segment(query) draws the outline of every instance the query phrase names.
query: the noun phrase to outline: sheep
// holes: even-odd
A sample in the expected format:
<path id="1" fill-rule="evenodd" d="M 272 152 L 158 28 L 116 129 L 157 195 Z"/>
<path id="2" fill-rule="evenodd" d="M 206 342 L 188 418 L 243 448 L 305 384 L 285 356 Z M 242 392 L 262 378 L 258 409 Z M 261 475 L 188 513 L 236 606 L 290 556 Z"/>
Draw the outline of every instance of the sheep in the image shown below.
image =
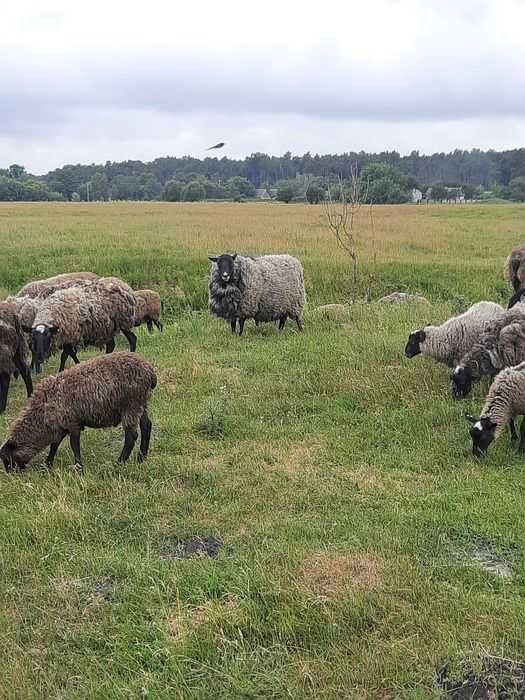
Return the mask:
<path id="1" fill-rule="evenodd" d="M 15 307 L 7 302 L 0 302 L 0 414 L 6 411 L 11 375 L 19 374 L 23 377 L 28 397 L 32 394 L 33 389 L 30 371 L 26 362 L 27 345 L 18 317 Z"/>
<path id="2" fill-rule="evenodd" d="M 211 313 L 230 321 L 232 333 L 236 333 L 236 324 L 239 323 L 239 335 L 243 334 L 244 322 L 252 317 L 256 323 L 279 321 L 279 330 L 283 329 L 288 317 L 295 320 L 300 331 L 304 328 L 303 311 L 306 299 L 304 284 L 304 275 L 302 266 L 297 258 L 287 255 L 267 255 L 256 258 L 234 255 L 225 254 L 218 256 L 209 256 L 212 266 L 209 283 L 209 308 Z"/>
<path id="3" fill-rule="evenodd" d="M 430 325 L 410 333 L 404 354 L 409 358 L 422 354 L 451 367 L 455 366 L 480 336 L 488 324 L 503 314 L 504 310 L 499 304 L 487 301 L 481 301 L 471 306 L 464 314 L 452 317 L 439 326 Z"/>
<path id="4" fill-rule="evenodd" d="M 135 291 L 136 305 L 135 326 L 137 327 L 146 322 L 149 333 L 153 333 L 153 323 L 161 332 L 163 329 L 163 325 L 160 319 L 161 313 L 161 300 L 159 294 L 154 291 L 145 289 Z"/>
<path id="5" fill-rule="evenodd" d="M 472 439 L 472 452 L 474 456 L 479 457 L 484 456 L 490 445 L 499 435 L 505 427 L 509 424 L 512 440 L 518 439 L 514 425 L 514 418 L 520 415 L 525 415 L 525 361 L 515 366 L 506 368 L 498 374 L 491 386 L 483 408 L 480 417 L 466 416 L 471 424 L 469 432 Z M 519 452 L 525 452 L 525 417 L 521 423 L 520 433 Z"/>
<path id="6" fill-rule="evenodd" d="M 120 331 L 127 338 L 131 351 L 135 351 L 137 338 L 132 331 L 135 322 L 136 301 L 132 289 L 124 282 L 116 278 L 109 277 L 58 291 L 44 300 L 35 317 L 31 330 L 32 338 L 33 361 L 38 372 L 45 360 L 58 349 L 62 350 L 59 372 L 63 370 L 69 356 L 78 364 L 77 348 L 89 346 L 105 347 L 108 354 L 115 349 L 115 337 Z"/>
<path id="7" fill-rule="evenodd" d="M 28 296 L 9 296 L 5 301 L 13 306 L 16 312 L 22 327 L 31 328 L 36 314 L 42 303 L 42 297 L 37 297 L 33 298 Z"/>
<path id="8" fill-rule="evenodd" d="M 140 426 L 141 438 L 138 460 L 142 462 L 148 454 L 152 424 L 148 416 L 147 407 L 150 396 L 157 383 L 155 370 L 150 363 L 131 352 L 120 352 L 112 355 L 100 356 L 73 367 L 60 374 L 49 376 L 41 382 L 11 428 L 7 439 L 0 448 L 0 456 L 7 472 L 16 468 L 23 470 L 34 457 L 49 445 L 50 450 L 46 460 L 48 468 L 52 467 L 56 453 L 63 439 L 68 435 L 76 464 L 82 469 L 82 459 L 80 445 L 80 433 L 85 427 L 100 428 L 123 426 L 125 439 L 119 462 L 125 462 L 132 452 Z"/>
<path id="9" fill-rule="evenodd" d="M 58 290 L 74 286 L 80 281 L 94 281 L 100 277 L 93 272 L 74 272 L 72 273 L 65 273 L 46 279 L 29 282 L 18 292 L 16 296 L 21 297 L 30 297 L 32 298 L 49 296 Z"/>
<path id="10" fill-rule="evenodd" d="M 456 366 L 451 376 L 452 389 L 454 397 L 458 399 L 465 398 L 470 392 L 474 383 L 486 375 L 493 377 L 503 368 L 516 365 L 525 360 L 525 304 L 519 303 L 492 322 L 488 324 L 482 334 Z"/>

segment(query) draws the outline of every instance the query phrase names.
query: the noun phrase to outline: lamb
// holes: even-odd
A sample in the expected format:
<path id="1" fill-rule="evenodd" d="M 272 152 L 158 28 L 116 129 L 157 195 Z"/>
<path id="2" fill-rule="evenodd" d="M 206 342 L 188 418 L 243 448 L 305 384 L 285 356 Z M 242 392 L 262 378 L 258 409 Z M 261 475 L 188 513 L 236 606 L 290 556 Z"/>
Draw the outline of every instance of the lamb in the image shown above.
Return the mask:
<path id="1" fill-rule="evenodd" d="M 57 375 L 50 376 L 41 382 L 9 431 L 9 437 L 0 448 L 0 456 L 7 472 L 16 468 L 23 470 L 34 457 L 50 444 L 50 449 L 47 459 L 47 467 L 51 467 L 62 440 L 68 435 L 76 464 L 82 469 L 80 434 L 85 427 L 99 428 L 114 427 L 123 424 L 125 440 L 118 462 L 125 462 L 129 457 L 137 440 L 139 426 L 141 434 L 139 461 L 143 461 L 148 454 L 152 424 L 148 416 L 147 407 L 150 396 L 157 383 L 156 373 L 151 364 L 133 353 L 121 352 L 110 355 L 96 357 Z"/>
<path id="2" fill-rule="evenodd" d="M 512 439 L 518 439 L 514 426 L 514 417 L 525 414 L 525 361 L 515 366 L 506 368 L 499 373 L 491 386 L 480 417 L 466 416 L 471 424 L 470 433 L 472 440 L 472 451 L 474 456 L 481 457 L 486 453 L 489 446 L 499 435 L 507 425 L 509 425 Z M 520 433 L 519 452 L 525 452 L 525 417 L 521 424 Z"/>
<path id="3" fill-rule="evenodd" d="M 472 347 L 457 364 L 451 376 L 453 396 L 458 399 L 466 397 L 470 392 L 474 383 L 486 375 L 493 377 L 503 368 L 516 365 L 525 360 L 525 304 L 519 303 L 488 325 Z"/>
<path id="4" fill-rule="evenodd" d="M 279 330 L 283 329 L 288 317 L 295 320 L 300 331 L 304 328 L 303 312 L 306 299 L 303 268 L 298 259 L 289 255 L 267 255 L 255 258 L 236 255 L 224 254 L 216 257 L 211 255 L 212 266 L 209 283 L 209 309 L 212 314 L 230 321 L 232 332 L 235 333 L 237 322 L 239 323 L 239 335 L 243 334 L 244 322 L 252 317 L 256 323 L 279 321 Z"/>
<path id="5" fill-rule="evenodd" d="M 61 289 L 65 289 L 75 285 L 80 281 L 94 281 L 100 277 L 93 272 L 74 272 L 62 274 L 46 279 L 29 282 L 18 292 L 16 296 L 21 297 L 29 297 L 33 298 L 42 297 L 46 297 Z"/>
<path id="6" fill-rule="evenodd" d="M 30 371 L 26 362 L 27 344 L 17 315 L 16 308 L 7 302 L 0 302 L 0 414 L 6 411 L 11 376 L 18 373 L 23 377 L 27 392 L 27 397 L 31 396 L 33 389 Z"/>
<path id="7" fill-rule="evenodd" d="M 161 312 L 161 299 L 159 294 L 154 291 L 145 289 L 135 291 L 136 305 L 135 326 L 138 327 L 146 322 L 149 333 L 153 333 L 153 323 L 161 332 L 164 326 L 160 320 Z"/>
<path id="8" fill-rule="evenodd" d="M 92 346 L 100 348 L 105 347 L 108 354 L 115 349 L 115 337 L 120 331 L 127 338 L 131 352 L 136 350 L 136 337 L 132 330 L 135 321 L 136 301 L 132 289 L 120 279 L 109 277 L 58 291 L 44 300 L 36 315 L 31 329 L 32 337 L 33 361 L 38 372 L 48 357 L 58 350 L 62 350 L 59 372 L 63 370 L 69 356 L 78 364 L 77 349 L 81 347 Z"/>
<path id="9" fill-rule="evenodd" d="M 409 358 L 422 354 L 453 368 L 481 335 L 488 324 L 502 315 L 505 311 L 499 304 L 487 301 L 480 301 L 470 307 L 467 311 L 460 315 L 452 317 L 439 326 L 427 326 L 410 334 L 405 349 L 405 355 Z"/>

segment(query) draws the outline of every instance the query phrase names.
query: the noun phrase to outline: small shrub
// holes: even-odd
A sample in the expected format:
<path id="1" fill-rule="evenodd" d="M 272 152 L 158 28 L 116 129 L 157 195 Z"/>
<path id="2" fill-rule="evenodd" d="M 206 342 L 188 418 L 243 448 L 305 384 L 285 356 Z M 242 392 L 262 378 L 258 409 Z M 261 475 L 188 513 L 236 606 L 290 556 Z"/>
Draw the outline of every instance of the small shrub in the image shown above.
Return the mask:
<path id="1" fill-rule="evenodd" d="M 225 412 L 224 404 L 221 400 L 211 399 L 205 405 L 197 424 L 196 429 L 198 433 L 212 439 L 220 439 L 224 437 L 227 426 L 227 420 Z"/>

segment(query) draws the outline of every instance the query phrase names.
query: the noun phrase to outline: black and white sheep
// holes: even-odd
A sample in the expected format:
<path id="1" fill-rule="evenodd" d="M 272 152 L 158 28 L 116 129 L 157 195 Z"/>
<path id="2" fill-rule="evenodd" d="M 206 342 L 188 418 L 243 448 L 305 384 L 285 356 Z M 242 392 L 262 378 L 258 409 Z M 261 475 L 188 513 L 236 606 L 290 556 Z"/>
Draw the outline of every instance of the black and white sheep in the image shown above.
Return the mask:
<path id="1" fill-rule="evenodd" d="M 490 445 L 508 424 L 512 439 L 517 439 L 514 423 L 516 416 L 525 415 L 525 361 L 516 366 L 506 368 L 499 373 L 492 383 L 482 411 L 480 417 L 466 416 L 471 423 L 470 432 L 473 454 L 478 457 L 483 456 Z M 525 453 L 525 417 L 521 423 L 519 451 Z"/>
<path id="2" fill-rule="evenodd" d="M 25 382 L 28 398 L 33 390 L 30 372 L 26 362 L 27 345 L 15 307 L 8 302 L 0 302 L 0 413 L 5 412 L 7 405 L 7 399 L 12 375 L 20 374 Z"/>
<path id="3" fill-rule="evenodd" d="M 63 439 L 68 435 L 76 463 L 81 466 L 80 433 L 85 427 L 96 428 L 115 427 L 122 423 L 125 436 L 124 446 L 119 458 L 119 462 L 125 462 L 132 452 L 140 427 L 141 436 L 139 461 L 145 459 L 149 448 L 151 429 L 151 422 L 148 416 L 147 407 L 150 396 L 157 383 L 157 377 L 151 364 L 134 353 L 124 352 L 91 359 L 60 374 L 48 377 L 42 381 L 10 430 L 8 438 L 0 449 L 0 456 L 7 471 L 25 468 L 29 461 L 49 445 L 50 450 L 47 460 L 48 467 L 52 466 L 56 453 Z"/>
<path id="4" fill-rule="evenodd" d="M 452 390 L 455 398 L 464 398 L 469 394 L 474 383 L 478 381 L 484 376 L 489 376 L 493 377 L 504 368 L 516 365 L 525 360 L 525 304 L 519 303 L 486 326 L 482 334 L 456 365 L 451 376 Z"/>
<path id="5" fill-rule="evenodd" d="M 237 321 L 239 325 L 239 335 L 242 334 L 245 321 L 253 318 L 256 323 L 279 321 L 279 330 L 283 329 L 288 317 L 296 322 L 299 330 L 303 329 L 303 312 L 306 299 L 303 268 L 298 259 L 289 255 L 267 255 L 255 258 L 238 255 L 223 254 L 209 258 L 213 264 L 211 270 L 209 284 L 209 308 L 211 313 L 230 322 L 232 332 L 236 331 Z"/>
<path id="6" fill-rule="evenodd" d="M 92 346 L 100 348 L 105 347 L 108 354 L 115 349 L 115 336 L 121 332 L 128 340 L 131 352 L 136 349 L 136 337 L 132 330 L 135 322 L 136 300 L 132 289 L 124 282 L 116 278 L 109 277 L 58 291 L 44 300 L 36 315 L 31 329 L 32 335 L 33 362 L 37 370 L 50 355 L 61 349 L 60 372 L 64 369 L 68 356 L 78 363 L 77 350 L 83 347 Z"/>
<path id="7" fill-rule="evenodd" d="M 74 286 L 79 282 L 88 281 L 94 281 L 100 277 L 93 272 L 74 272 L 61 274 L 50 278 L 29 282 L 18 292 L 16 296 L 21 297 L 29 297 L 33 298 L 49 296 L 59 290 Z"/>
<path id="8" fill-rule="evenodd" d="M 405 355 L 409 358 L 421 354 L 453 368 L 479 338 L 487 326 L 504 313 L 503 307 L 496 303 L 488 301 L 481 301 L 471 306 L 465 313 L 452 317 L 439 326 L 430 325 L 412 332 L 409 336 L 405 349 Z"/>

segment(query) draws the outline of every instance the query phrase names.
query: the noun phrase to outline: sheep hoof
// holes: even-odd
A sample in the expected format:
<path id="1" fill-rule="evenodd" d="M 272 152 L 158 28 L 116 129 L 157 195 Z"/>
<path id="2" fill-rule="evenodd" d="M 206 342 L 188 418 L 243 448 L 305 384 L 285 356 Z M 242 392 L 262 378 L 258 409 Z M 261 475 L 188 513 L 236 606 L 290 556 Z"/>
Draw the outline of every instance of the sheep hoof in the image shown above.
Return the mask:
<path id="1" fill-rule="evenodd" d="M 146 459 L 146 455 L 142 454 L 144 453 L 139 452 L 138 455 L 137 460 L 139 463 L 143 463 Z"/>

